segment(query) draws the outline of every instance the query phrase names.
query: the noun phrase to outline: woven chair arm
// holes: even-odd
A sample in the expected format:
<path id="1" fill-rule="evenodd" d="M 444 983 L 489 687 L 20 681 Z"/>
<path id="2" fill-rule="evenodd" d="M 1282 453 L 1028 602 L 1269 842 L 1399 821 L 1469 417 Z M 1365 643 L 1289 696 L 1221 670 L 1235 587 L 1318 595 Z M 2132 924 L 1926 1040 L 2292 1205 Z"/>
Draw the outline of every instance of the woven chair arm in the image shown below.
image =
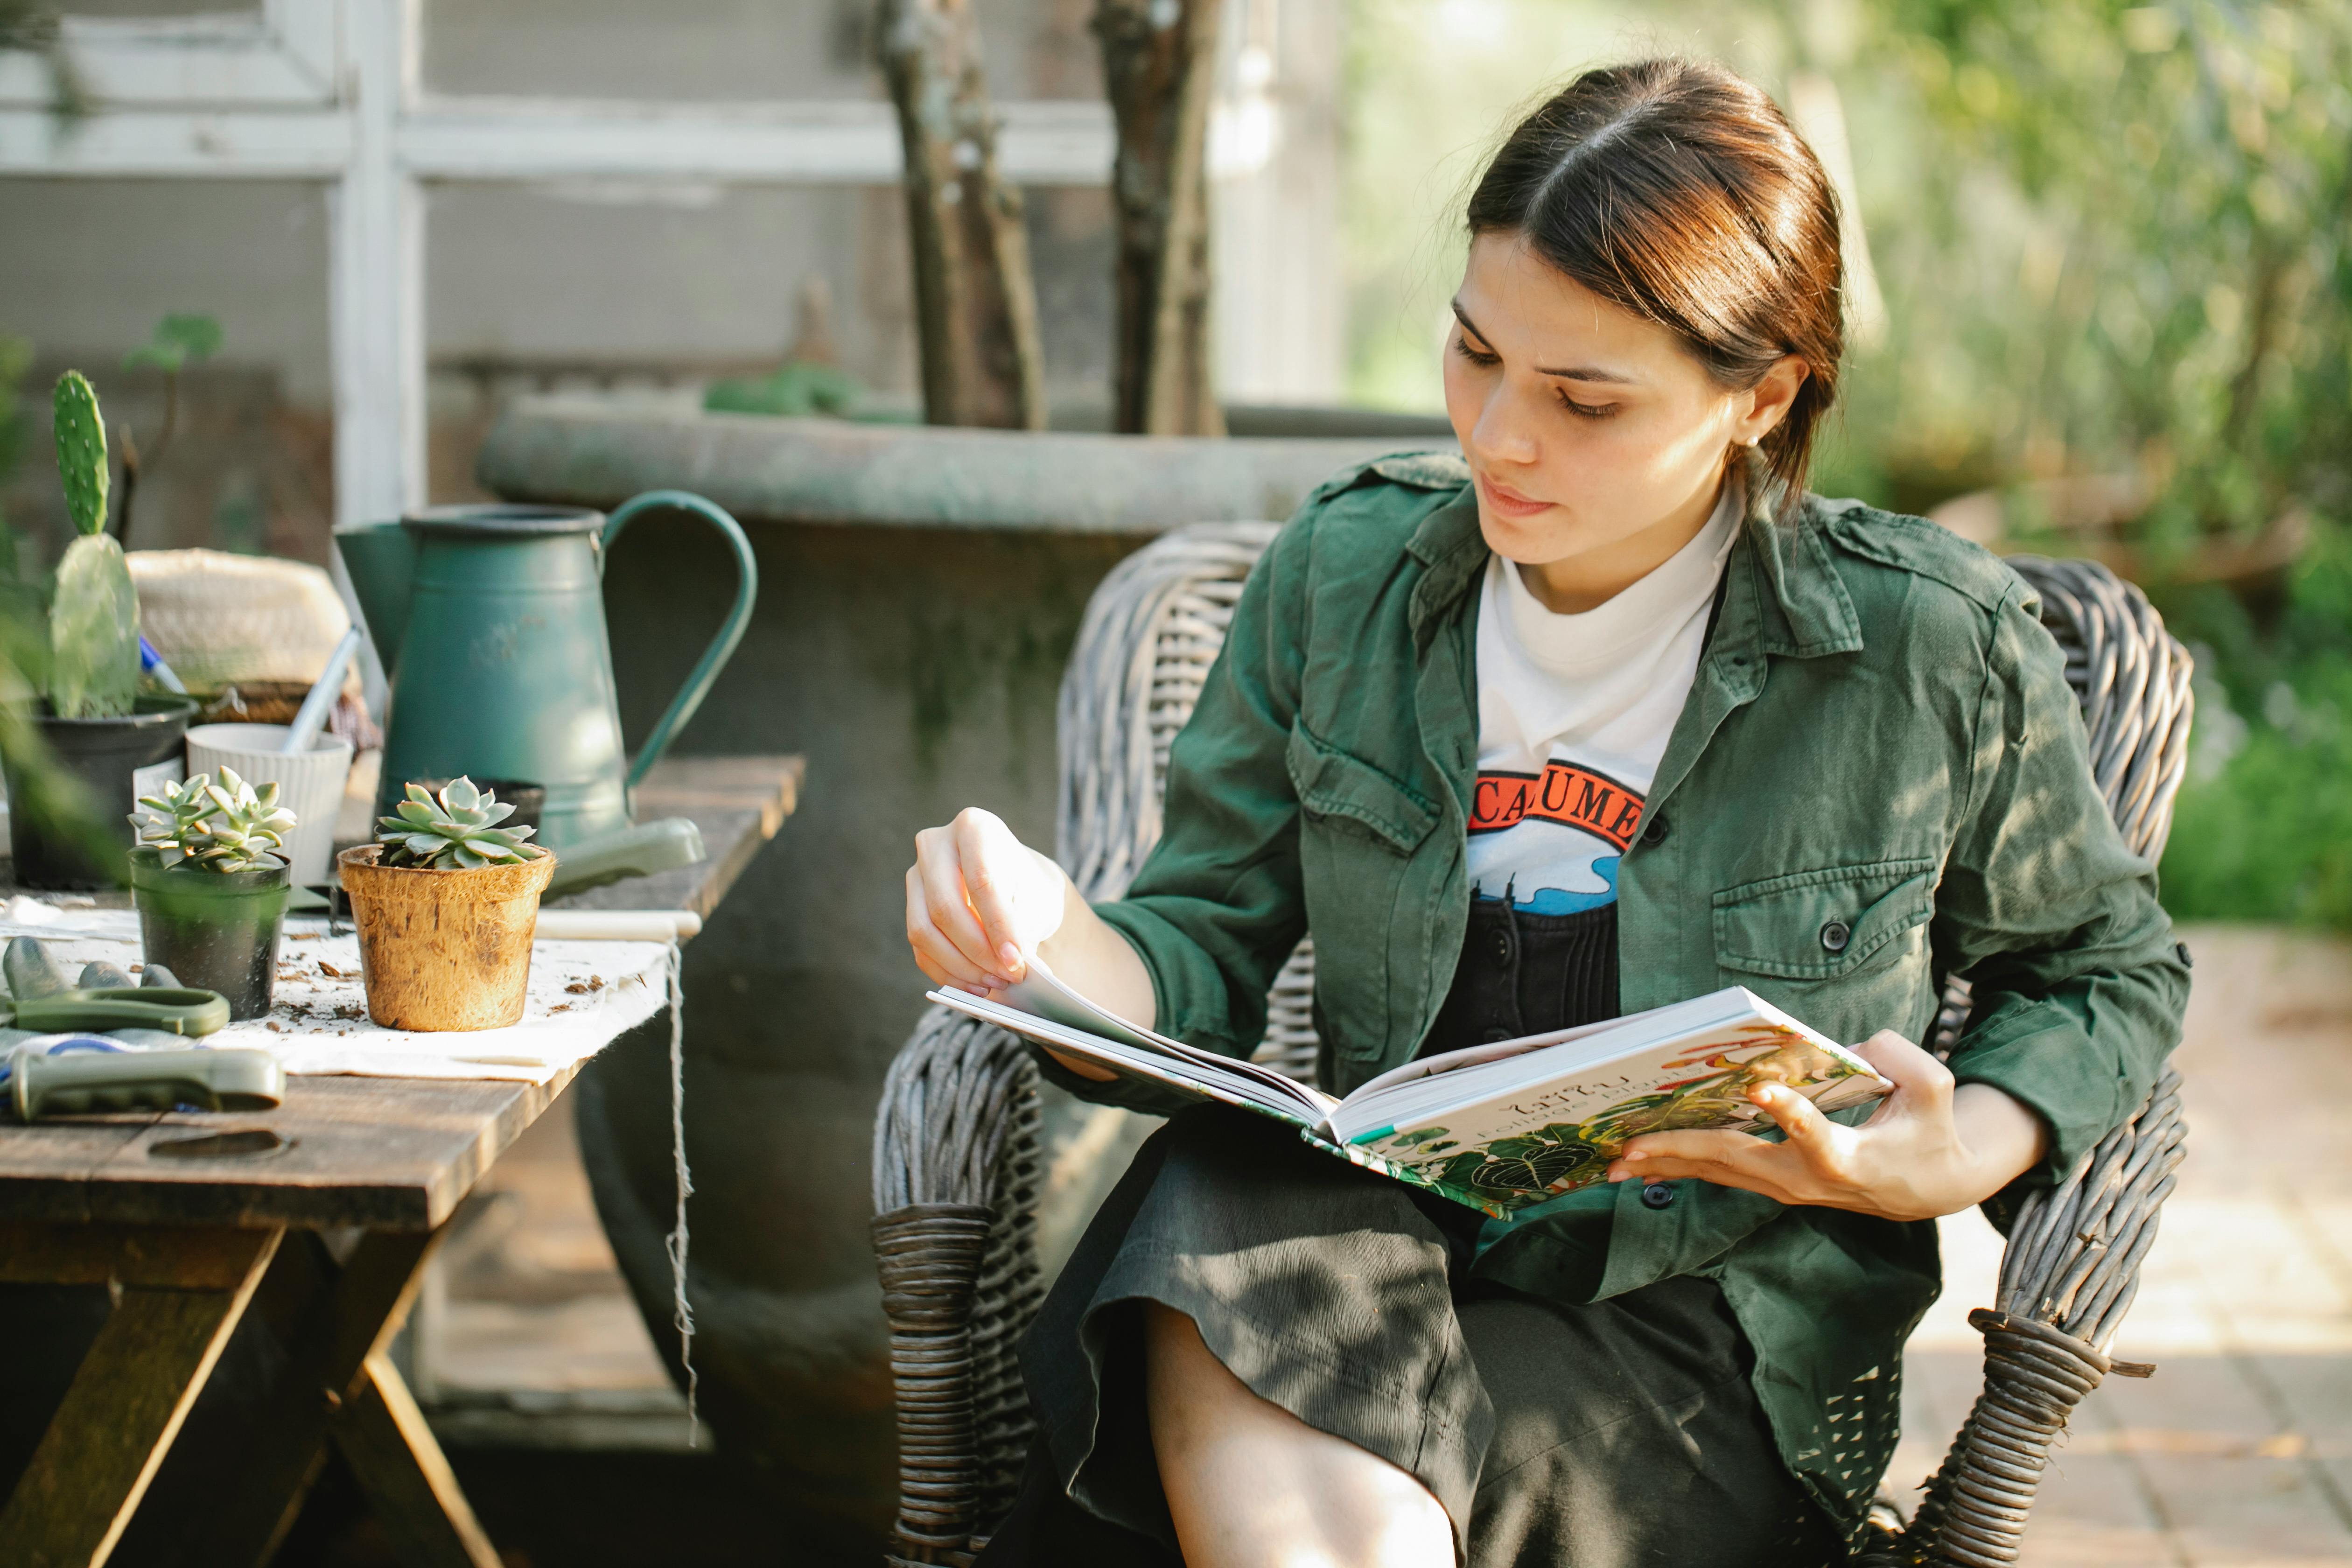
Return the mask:
<path id="1" fill-rule="evenodd" d="M 874 1146 L 875 1244 L 889 1334 L 899 1446 L 900 1502 L 889 1561 L 900 1564 L 966 1564 L 985 1541 L 979 1532 L 1009 1508 L 1028 1445 L 1030 1426 L 1019 1378 L 1015 1344 L 1043 1295 L 1034 1240 L 1039 1177 L 1037 1074 L 1026 1049 L 1014 1037 L 943 1008 L 933 1007 L 891 1064 L 877 1121 Z"/>
<path id="2" fill-rule="evenodd" d="M 1986 1338 L 1985 1385 L 1901 1542 L 1901 1563 L 1961 1568 L 2000 1568 L 2018 1560 L 2023 1531 L 2053 1442 L 2077 1404 L 2110 1373 L 2147 1377 L 2154 1368 L 2113 1361 L 2108 1348 L 2137 1291 L 2140 1265 L 2157 1235 L 2161 1205 L 2172 1189 L 2185 1145 L 2179 1074 L 2168 1068 L 2136 1117 L 2108 1135 L 2063 1183 L 2026 1199 L 2011 1229 L 1994 1310 L 1975 1310 L 1969 1320 Z"/>

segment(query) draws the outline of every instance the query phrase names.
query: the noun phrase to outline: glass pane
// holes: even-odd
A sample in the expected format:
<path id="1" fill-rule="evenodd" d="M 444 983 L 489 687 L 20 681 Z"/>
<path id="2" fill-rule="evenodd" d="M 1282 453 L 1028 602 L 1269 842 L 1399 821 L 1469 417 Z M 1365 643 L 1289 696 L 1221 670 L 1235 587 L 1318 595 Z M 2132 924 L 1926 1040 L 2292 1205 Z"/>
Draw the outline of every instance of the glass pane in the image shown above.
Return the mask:
<path id="1" fill-rule="evenodd" d="M 237 5 L 226 0 L 58 0 L 45 8 L 61 16 L 116 18 L 164 17 L 260 12 L 258 4 Z"/>
<path id="2" fill-rule="evenodd" d="M 885 92 L 873 56 L 871 0 L 675 0 L 656 8 L 636 0 L 422 0 L 424 80 L 431 92 L 703 101 L 878 98 Z M 1086 22 L 1091 6 L 1044 0 L 982 0 L 977 7 L 992 90 L 1001 98 L 1086 98 L 1099 94 L 1098 57 Z"/>
<path id="3" fill-rule="evenodd" d="M 473 484 L 475 453 L 498 413 L 513 396 L 541 391 L 596 391 L 694 409 L 710 380 L 771 374 L 797 342 L 806 284 L 822 286 L 839 364 L 859 384 L 861 407 L 913 416 L 919 402 L 903 199 L 895 188 L 540 186 L 438 184 L 427 190 L 425 310 L 430 360 L 431 491 L 436 502 L 484 499 Z M 1098 410 L 1108 401 L 1110 254 L 1108 195 L 1097 188 L 1031 192 L 1029 227 L 1052 405 Z"/>
<path id="4" fill-rule="evenodd" d="M 625 0 L 422 0 L 424 81 L 431 92 L 676 100 L 862 98 L 878 93 L 878 78 L 867 66 L 863 37 L 872 0 L 675 0 L 657 7 Z"/>
<path id="5" fill-rule="evenodd" d="M 117 459 L 126 426 L 144 457 L 130 541 L 132 549 L 201 546 L 326 560 L 331 505 L 331 405 L 324 191 L 314 184 L 278 182 L 0 179 L 0 335 L 28 346 L 32 363 L 18 389 L 27 423 L 12 473 L 0 474 L 0 508 L 38 563 L 54 561 L 68 528 L 50 454 L 47 388 L 65 368 L 81 369 L 99 389 Z M 123 366 L 167 313 L 211 316 L 222 330 L 218 353 L 181 375 L 172 434 L 165 444 L 166 384 L 160 372 Z"/>

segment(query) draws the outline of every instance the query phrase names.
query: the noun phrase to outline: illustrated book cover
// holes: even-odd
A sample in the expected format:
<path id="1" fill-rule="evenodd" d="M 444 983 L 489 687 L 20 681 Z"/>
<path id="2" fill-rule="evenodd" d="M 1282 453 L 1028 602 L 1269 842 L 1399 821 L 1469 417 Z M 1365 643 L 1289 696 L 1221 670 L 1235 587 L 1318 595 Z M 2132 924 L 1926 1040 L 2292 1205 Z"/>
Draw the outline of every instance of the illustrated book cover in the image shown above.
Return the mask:
<path id="1" fill-rule="evenodd" d="M 1349 1161 L 1497 1216 L 1598 1183 L 1624 1142 L 1641 1133 L 1675 1130 L 1763 1131 L 1771 1124 L 1746 1097 L 1754 1085 L 1776 1080 L 1810 1098 L 1825 1113 L 1875 1100 L 1894 1088 L 1860 1058 L 1738 985 L 1600 1024 L 1497 1042 L 1412 1061 L 1337 1099 L 1262 1065 L 1212 1053 L 1133 1024 L 1093 1004 L 1032 960 L 1027 978 L 995 1000 L 952 990 L 930 991 L 929 999 L 1074 1057 L 1196 1100 L 1234 1105 L 1291 1124 L 1309 1142 Z"/>

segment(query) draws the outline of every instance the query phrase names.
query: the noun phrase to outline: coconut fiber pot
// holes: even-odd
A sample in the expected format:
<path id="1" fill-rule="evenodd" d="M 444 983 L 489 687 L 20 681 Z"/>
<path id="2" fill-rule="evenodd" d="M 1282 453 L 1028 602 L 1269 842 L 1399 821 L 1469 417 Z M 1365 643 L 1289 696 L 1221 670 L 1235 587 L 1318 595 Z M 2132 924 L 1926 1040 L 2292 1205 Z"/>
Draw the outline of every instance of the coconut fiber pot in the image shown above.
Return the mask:
<path id="1" fill-rule="evenodd" d="M 215 991 L 227 999 L 232 1020 L 257 1019 L 270 1012 L 283 920 L 291 889 L 287 867 L 237 872 L 217 872 L 184 867 L 165 868 L 153 848 L 131 850 L 129 860 L 134 901 L 139 914 L 144 963 L 166 968 L 185 986 Z"/>
<path id="2" fill-rule="evenodd" d="M 357 928 L 370 1016 L 381 1026 L 416 1031 L 467 1031 L 511 1026 L 521 1019 L 539 902 L 557 864 L 551 853 L 520 864 L 447 870 L 380 866 L 381 844 L 345 849 L 336 860 Z"/>
<path id="3" fill-rule="evenodd" d="M 22 886 L 45 889 L 95 889 L 120 887 L 127 880 L 125 858 L 136 837 L 129 824 L 145 770 L 164 766 L 143 782 L 148 791 L 182 776 L 177 765 L 187 721 L 196 709 L 192 700 L 174 697 L 138 699 L 133 713 L 121 717 L 70 720 L 56 717 L 43 705 L 33 724 L 48 749 L 50 763 L 61 775 L 48 792 L 34 788 L 26 775 L 36 759 L 10 752 L 3 756 L 10 801 L 13 879 Z M 41 807 L 45 797 L 73 814 L 54 816 Z"/>

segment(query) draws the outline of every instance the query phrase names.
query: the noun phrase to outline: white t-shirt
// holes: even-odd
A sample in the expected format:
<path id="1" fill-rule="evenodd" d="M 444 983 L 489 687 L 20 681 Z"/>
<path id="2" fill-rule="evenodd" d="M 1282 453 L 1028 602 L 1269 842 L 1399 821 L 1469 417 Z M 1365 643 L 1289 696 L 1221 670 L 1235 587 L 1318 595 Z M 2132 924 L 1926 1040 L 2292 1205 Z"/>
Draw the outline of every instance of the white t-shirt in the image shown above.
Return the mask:
<path id="1" fill-rule="evenodd" d="M 1534 914 L 1569 914 L 1614 902 L 1619 859 L 1641 830 L 1647 791 L 1696 675 L 1715 592 L 1744 510 L 1739 479 L 1732 477 L 1702 531 L 1674 556 L 1608 601 L 1580 615 L 1551 613 L 1533 595 L 1513 562 L 1491 556 L 1482 585 L 1476 649 L 1480 727 L 1477 783 L 1469 826 L 1468 868 L 1475 898 L 1501 899 L 1507 889 L 1517 908 Z"/>

